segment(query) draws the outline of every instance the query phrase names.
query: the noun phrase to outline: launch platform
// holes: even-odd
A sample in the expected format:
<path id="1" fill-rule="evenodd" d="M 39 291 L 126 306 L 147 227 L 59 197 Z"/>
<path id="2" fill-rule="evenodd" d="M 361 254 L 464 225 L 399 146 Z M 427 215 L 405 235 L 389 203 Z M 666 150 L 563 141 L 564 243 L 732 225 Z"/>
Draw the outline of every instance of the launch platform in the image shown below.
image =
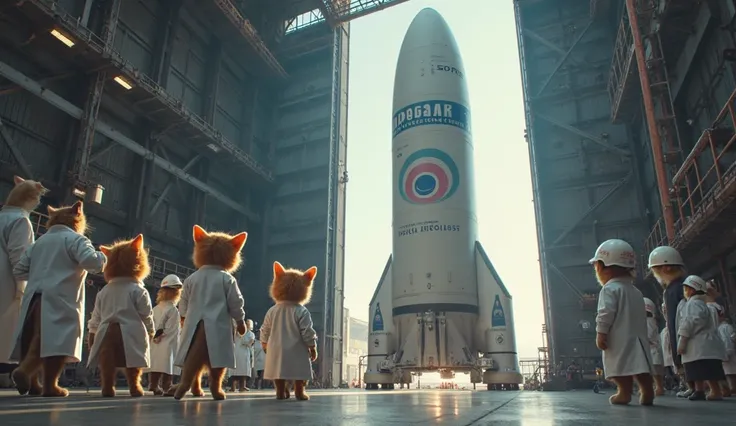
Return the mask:
<path id="1" fill-rule="evenodd" d="M 159 426 L 192 425 L 222 426 L 246 424 L 269 426 L 295 424 L 306 426 L 446 424 L 455 426 L 496 425 L 651 425 L 670 425 L 718 424 L 736 411 L 736 398 L 716 403 L 693 402 L 669 396 L 657 398 L 654 407 L 642 407 L 634 403 L 626 407 L 608 405 L 608 395 L 584 391 L 556 392 L 515 391 L 503 392 L 437 390 L 401 390 L 390 392 L 351 390 L 311 391 L 312 400 L 306 401 L 275 401 L 273 391 L 256 391 L 229 395 L 226 401 L 214 401 L 208 398 L 189 398 L 178 402 L 170 398 L 148 396 L 134 399 L 129 397 L 101 398 L 98 392 L 73 391 L 71 397 L 63 399 L 20 397 L 9 390 L 0 390 L 0 423 L 4 426 L 30 425 L 67 426 L 102 424 L 112 426 L 155 425 Z"/>

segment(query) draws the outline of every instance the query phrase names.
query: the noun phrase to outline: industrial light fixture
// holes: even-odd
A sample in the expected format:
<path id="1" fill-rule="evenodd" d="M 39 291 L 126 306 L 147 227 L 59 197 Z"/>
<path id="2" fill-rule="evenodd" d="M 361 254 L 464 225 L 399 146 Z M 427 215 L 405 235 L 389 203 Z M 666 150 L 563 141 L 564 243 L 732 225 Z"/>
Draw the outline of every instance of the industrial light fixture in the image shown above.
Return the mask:
<path id="1" fill-rule="evenodd" d="M 129 82 L 122 77 L 120 76 L 116 76 L 113 80 L 125 89 L 130 91 L 133 87 Z"/>
<path id="2" fill-rule="evenodd" d="M 206 146 L 217 154 L 220 150 L 220 147 L 219 147 L 216 145 L 211 143 Z"/>
<path id="3" fill-rule="evenodd" d="M 68 36 L 56 29 L 51 29 L 50 34 L 56 38 L 68 47 L 70 48 L 74 46 L 75 42 Z"/>

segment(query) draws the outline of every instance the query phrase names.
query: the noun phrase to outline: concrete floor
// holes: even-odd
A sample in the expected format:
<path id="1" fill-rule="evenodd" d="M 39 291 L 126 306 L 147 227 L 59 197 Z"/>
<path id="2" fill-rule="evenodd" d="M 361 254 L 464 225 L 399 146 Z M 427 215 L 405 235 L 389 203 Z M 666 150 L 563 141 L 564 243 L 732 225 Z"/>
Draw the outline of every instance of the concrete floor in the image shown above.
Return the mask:
<path id="1" fill-rule="evenodd" d="M 428 390 L 399 390 L 391 392 L 353 390 L 311 391 L 312 401 L 276 401 L 271 390 L 228 395 L 227 401 L 216 402 L 208 398 L 188 397 L 179 402 L 169 398 L 147 396 L 136 400 L 123 395 L 110 400 L 99 397 L 98 391 L 74 391 L 69 398 L 53 400 L 35 397 L 20 397 L 9 390 L 1 390 L 0 395 L 0 425 L 49 426 L 131 426 L 135 425 L 168 426 L 190 425 L 201 426 L 259 425 L 268 426 L 335 426 L 447 424 L 461 426 L 492 425 L 578 425 L 582 426 L 639 425 L 696 426 L 700 424 L 736 424 L 736 398 L 719 402 L 693 402 L 669 396 L 657 398 L 655 407 L 641 407 L 636 404 L 626 407 L 614 407 L 607 404 L 610 393 L 595 395 L 592 391 L 550 392 L 507 392 Z"/>

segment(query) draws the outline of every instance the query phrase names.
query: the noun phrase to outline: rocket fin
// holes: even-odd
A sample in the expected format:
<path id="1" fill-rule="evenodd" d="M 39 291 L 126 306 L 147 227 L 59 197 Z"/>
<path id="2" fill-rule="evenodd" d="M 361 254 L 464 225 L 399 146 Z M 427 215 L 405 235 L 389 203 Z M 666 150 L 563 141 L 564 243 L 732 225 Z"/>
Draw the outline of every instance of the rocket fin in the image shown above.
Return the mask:
<path id="1" fill-rule="evenodd" d="M 479 314 L 476 329 L 476 350 L 493 359 L 493 367 L 484 373 L 484 383 L 493 384 L 521 384 L 523 380 L 519 370 L 518 356 L 516 349 L 512 297 L 510 293 L 499 276 L 480 242 L 475 243 L 475 256 L 479 304 Z"/>
<path id="2" fill-rule="evenodd" d="M 369 328 L 367 369 L 364 375 L 364 381 L 368 386 L 380 384 L 393 384 L 393 374 L 388 368 L 395 350 L 392 334 L 393 327 L 392 282 L 391 274 L 392 266 L 392 256 L 389 256 L 378 284 L 369 305 Z"/>

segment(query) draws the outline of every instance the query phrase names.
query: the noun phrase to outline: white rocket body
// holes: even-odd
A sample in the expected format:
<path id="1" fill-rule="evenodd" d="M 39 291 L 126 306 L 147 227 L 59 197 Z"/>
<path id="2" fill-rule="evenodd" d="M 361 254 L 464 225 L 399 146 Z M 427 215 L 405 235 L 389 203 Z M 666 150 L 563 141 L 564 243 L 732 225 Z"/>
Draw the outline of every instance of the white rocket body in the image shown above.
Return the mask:
<path id="1" fill-rule="evenodd" d="M 412 21 L 402 44 L 395 75 L 392 125 L 393 185 L 393 254 L 389 259 L 371 304 L 371 333 L 369 339 L 368 369 L 365 378 L 367 385 L 411 382 L 411 372 L 437 371 L 450 378 L 454 371 L 470 372 L 474 383 L 482 381 L 491 384 L 521 384 L 515 345 L 511 299 L 477 240 L 472 135 L 467 87 L 463 65 L 456 42 L 446 22 L 435 10 L 427 8 L 422 10 Z"/>

